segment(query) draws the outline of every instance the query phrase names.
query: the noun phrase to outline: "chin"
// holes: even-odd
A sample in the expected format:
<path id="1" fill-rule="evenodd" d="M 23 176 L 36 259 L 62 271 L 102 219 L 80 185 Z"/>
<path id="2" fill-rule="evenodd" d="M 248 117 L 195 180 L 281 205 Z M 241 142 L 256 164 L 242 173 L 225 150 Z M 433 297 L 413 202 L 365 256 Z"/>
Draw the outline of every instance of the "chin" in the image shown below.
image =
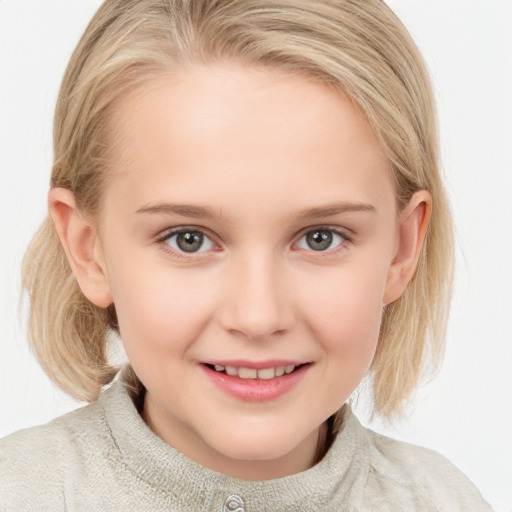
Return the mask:
<path id="1" fill-rule="evenodd" d="M 283 458 L 298 448 L 305 440 L 305 439 L 297 435 L 297 432 L 287 432 L 282 430 L 267 430 L 263 432 L 251 432 L 247 431 L 228 432 L 224 432 L 221 439 L 216 439 L 209 443 L 216 451 L 221 453 L 231 459 L 243 461 L 270 461 Z"/>

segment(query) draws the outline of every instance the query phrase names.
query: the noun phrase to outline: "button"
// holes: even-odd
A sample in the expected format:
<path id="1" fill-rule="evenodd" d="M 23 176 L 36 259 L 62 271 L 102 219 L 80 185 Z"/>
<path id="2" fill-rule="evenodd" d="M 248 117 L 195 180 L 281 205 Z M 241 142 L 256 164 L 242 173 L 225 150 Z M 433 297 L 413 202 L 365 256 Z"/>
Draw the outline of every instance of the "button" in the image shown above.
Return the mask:
<path id="1" fill-rule="evenodd" d="M 230 495 L 226 500 L 223 508 L 223 512 L 245 512 L 244 503 L 241 497 L 234 495 Z"/>

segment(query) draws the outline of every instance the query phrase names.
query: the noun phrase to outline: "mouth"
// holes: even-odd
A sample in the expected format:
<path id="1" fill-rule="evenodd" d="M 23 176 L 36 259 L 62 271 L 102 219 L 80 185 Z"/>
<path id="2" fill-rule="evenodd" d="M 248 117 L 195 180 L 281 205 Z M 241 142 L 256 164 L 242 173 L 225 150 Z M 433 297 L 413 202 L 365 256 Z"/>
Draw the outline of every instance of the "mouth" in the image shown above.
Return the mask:
<path id="1" fill-rule="evenodd" d="M 218 373 L 222 373 L 226 375 L 243 379 L 271 380 L 285 375 L 289 375 L 309 363 L 297 364 L 298 365 L 293 364 L 274 366 L 259 369 L 251 367 L 214 364 L 205 363 L 205 366 Z"/>
<path id="2" fill-rule="evenodd" d="M 215 362 L 201 363 L 200 366 L 211 383 L 221 391 L 239 400 L 246 402 L 265 402 L 275 400 L 293 390 L 305 377 L 309 370 L 313 366 L 313 362 L 303 363 L 288 361 L 280 361 L 256 363 L 250 363 L 246 361 L 219 361 Z"/>

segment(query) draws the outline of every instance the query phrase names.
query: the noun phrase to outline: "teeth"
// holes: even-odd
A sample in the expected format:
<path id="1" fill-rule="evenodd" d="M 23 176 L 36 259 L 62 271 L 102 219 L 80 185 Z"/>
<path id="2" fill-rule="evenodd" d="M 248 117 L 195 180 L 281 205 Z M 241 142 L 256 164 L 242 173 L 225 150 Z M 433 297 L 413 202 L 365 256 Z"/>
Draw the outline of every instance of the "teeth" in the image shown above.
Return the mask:
<path id="1" fill-rule="evenodd" d="M 259 379 L 268 380 L 274 378 L 276 373 L 274 368 L 270 368 L 266 369 L 258 370 L 257 375 Z"/>
<path id="2" fill-rule="evenodd" d="M 280 366 L 273 368 L 268 368 L 259 370 L 243 367 L 240 368 L 231 366 L 215 365 L 214 367 L 217 372 L 221 372 L 225 371 L 229 376 L 235 376 L 244 379 L 253 379 L 270 380 L 276 377 L 280 377 L 286 374 L 292 373 L 296 367 L 295 365 Z"/>
<path id="3" fill-rule="evenodd" d="M 238 370 L 236 367 L 226 366 L 225 369 L 226 373 L 231 376 L 238 376 Z"/>
<path id="4" fill-rule="evenodd" d="M 255 369 L 243 368 L 239 368 L 238 374 L 239 378 L 246 379 L 254 379 L 258 377 L 258 371 Z"/>

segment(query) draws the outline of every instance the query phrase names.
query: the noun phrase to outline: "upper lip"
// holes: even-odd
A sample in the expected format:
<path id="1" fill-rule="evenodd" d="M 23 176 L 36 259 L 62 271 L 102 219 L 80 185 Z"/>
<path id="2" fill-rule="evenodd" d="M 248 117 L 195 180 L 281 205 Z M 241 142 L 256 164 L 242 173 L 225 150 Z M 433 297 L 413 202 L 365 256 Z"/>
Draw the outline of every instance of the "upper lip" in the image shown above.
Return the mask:
<path id="1" fill-rule="evenodd" d="M 204 361 L 203 364 L 216 365 L 220 365 L 226 367 L 228 366 L 240 368 L 247 368 L 259 370 L 262 369 L 273 368 L 281 366 L 297 366 L 308 363 L 308 361 L 303 361 L 283 359 L 276 359 L 261 361 L 237 360 L 212 360 Z"/>

